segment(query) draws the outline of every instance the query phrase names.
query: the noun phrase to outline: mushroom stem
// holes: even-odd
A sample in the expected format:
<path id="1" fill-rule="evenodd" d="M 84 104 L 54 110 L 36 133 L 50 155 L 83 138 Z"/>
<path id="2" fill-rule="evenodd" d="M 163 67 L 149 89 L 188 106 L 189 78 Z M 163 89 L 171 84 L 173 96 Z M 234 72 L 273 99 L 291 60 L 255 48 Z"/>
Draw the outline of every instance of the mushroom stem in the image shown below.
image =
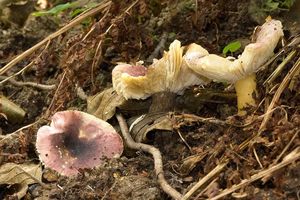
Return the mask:
<path id="1" fill-rule="evenodd" d="M 248 106 L 254 106 L 256 105 L 255 100 L 253 97 L 254 93 L 256 93 L 256 77 L 255 73 L 252 74 L 242 79 L 238 80 L 235 84 L 235 88 L 237 96 L 237 103 L 238 111 L 238 115 L 245 115 L 246 113 L 247 112 L 243 109 L 246 108 Z"/>
<path id="2" fill-rule="evenodd" d="M 172 92 L 160 92 L 152 95 L 152 101 L 151 105 L 149 109 L 149 113 L 160 112 L 164 112 L 171 111 L 174 107 L 175 102 L 176 94 Z"/>

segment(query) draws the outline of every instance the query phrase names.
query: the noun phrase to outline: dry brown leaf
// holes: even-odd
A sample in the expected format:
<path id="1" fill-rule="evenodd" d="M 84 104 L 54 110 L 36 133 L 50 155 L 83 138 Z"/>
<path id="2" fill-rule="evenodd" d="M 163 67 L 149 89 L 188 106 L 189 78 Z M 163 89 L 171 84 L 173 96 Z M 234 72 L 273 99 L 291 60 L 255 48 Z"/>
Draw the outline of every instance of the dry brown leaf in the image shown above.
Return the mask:
<path id="1" fill-rule="evenodd" d="M 24 119 L 26 113 L 25 112 L 23 109 L 5 97 L 6 96 L 1 95 L 0 96 L 0 114 L 4 116 L 9 122 L 14 123 L 21 123 Z"/>
<path id="2" fill-rule="evenodd" d="M 200 154 L 193 155 L 188 157 L 183 160 L 183 164 L 181 165 L 179 170 L 181 174 L 187 175 L 188 174 L 192 171 L 201 160 L 206 156 L 208 152 L 207 151 Z"/>
<path id="3" fill-rule="evenodd" d="M 14 194 L 20 199 L 25 196 L 26 193 L 28 188 L 28 185 L 36 183 L 41 182 L 42 174 L 42 170 L 40 165 L 39 164 L 29 163 L 19 164 L 11 163 L 7 163 L 0 166 L 0 185 L 4 184 L 11 185 L 17 184 L 20 186 L 18 191 Z"/>
<path id="4" fill-rule="evenodd" d="M 169 113 L 149 113 L 151 114 L 143 115 L 134 121 L 130 127 L 130 132 L 132 136 L 135 140 L 137 142 L 142 142 L 147 140 L 147 135 L 150 131 L 157 130 L 161 130 L 172 131 L 173 129 L 173 124 Z"/>
<path id="5" fill-rule="evenodd" d="M 115 113 L 117 107 L 121 105 L 126 101 L 125 98 L 119 95 L 115 92 L 113 88 L 109 88 L 91 97 L 88 97 L 87 102 L 87 112 L 105 121 L 106 121 L 112 117 Z"/>

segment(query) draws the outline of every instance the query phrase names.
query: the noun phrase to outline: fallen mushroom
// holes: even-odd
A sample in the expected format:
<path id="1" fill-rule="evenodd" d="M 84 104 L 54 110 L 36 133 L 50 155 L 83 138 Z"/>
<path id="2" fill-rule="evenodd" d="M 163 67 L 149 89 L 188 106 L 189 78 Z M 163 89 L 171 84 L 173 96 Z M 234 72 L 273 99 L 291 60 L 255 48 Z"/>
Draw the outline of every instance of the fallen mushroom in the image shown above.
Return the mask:
<path id="1" fill-rule="evenodd" d="M 188 46 L 185 55 L 183 55 L 183 49 L 180 45 L 180 42 L 176 40 L 170 45 L 169 52 L 165 52 L 163 57 L 159 60 L 154 60 L 153 64 L 147 68 L 140 64 L 133 65 L 122 63 L 118 65 L 113 69 L 112 76 L 113 86 L 117 93 L 123 96 L 127 99 L 144 99 L 152 95 L 152 99 L 156 100 L 158 108 L 154 110 L 160 111 L 165 108 L 174 97 L 174 96 L 165 93 L 173 93 L 181 94 L 184 89 L 192 85 L 204 85 L 212 80 L 214 81 L 234 83 L 237 93 L 239 114 L 243 114 L 242 109 L 248 105 L 254 105 L 253 93 L 256 88 L 255 73 L 273 54 L 273 52 L 280 38 L 283 36 L 282 25 L 280 21 L 271 19 L 258 28 L 254 35 L 254 42 L 246 46 L 244 51 L 238 59 L 231 60 L 214 54 L 210 54 L 202 47 L 194 43 Z M 158 96 L 157 100 L 154 99 Z"/>
<path id="2" fill-rule="evenodd" d="M 163 58 L 159 59 L 161 60 L 154 59 L 153 64 L 147 68 L 139 63 L 137 65 L 133 65 L 122 63 L 118 65 L 114 68 L 112 72 L 112 76 L 113 86 L 116 91 L 121 94 L 127 99 L 133 98 L 136 99 L 145 99 L 151 95 L 155 93 L 167 91 L 169 92 L 178 93 L 182 92 L 183 90 L 191 85 L 197 85 L 206 83 L 206 78 L 197 75 L 191 70 L 187 66 L 183 61 L 183 57 L 182 56 L 183 50 L 179 41 L 175 40 L 169 47 L 169 52 L 164 52 Z M 191 53 L 195 52 L 199 55 L 199 47 L 188 49 Z"/>
<path id="3" fill-rule="evenodd" d="M 258 27 L 254 34 L 253 38 L 254 42 L 246 46 L 242 54 L 238 59 L 233 60 L 233 61 L 214 54 L 209 54 L 201 57 L 195 54 L 186 54 L 184 58 L 189 67 L 194 71 L 199 74 L 215 81 L 235 83 L 235 87 L 238 99 L 238 105 L 239 113 L 243 114 L 242 109 L 248 105 L 254 105 L 255 101 L 253 98 L 253 92 L 255 92 L 256 88 L 255 72 L 273 55 L 273 52 L 278 42 L 283 35 L 282 25 L 280 21 L 269 19 L 262 26 Z"/>
<path id="4" fill-rule="evenodd" d="M 37 134 L 36 147 L 39 154 L 39 157 L 46 167 L 53 169 L 59 173 L 66 176 L 77 175 L 79 169 L 92 168 L 101 164 L 105 158 L 110 158 L 119 157 L 123 151 L 123 146 L 122 139 L 112 126 L 106 122 L 95 117 L 95 116 L 79 111 L 63 111 L 61 112 L 57 112 L 52 118 L 51 126 L 43 126 L 38 130 Z"/>
<path id="5" fill-rule="evenodd" d="M 196 74 L 189 68 L 183 59 L 183 50 L 179 41 L 175 40 L 169 47 L 169 52 L 164 52 L 163 58 L 159 59 L 160 60 L 155 59 L 152 65 L 147 68 L 140 64 L 133 65 L 122 63 L 115 67 L 112 72 L 112 78 L 113 86 L 117 93 L 122 95 L 127 99 L 145 99 L 152 95 L 154 99 L 157 97 L 159 103 L 155 105 L 164 108 L 169 103 L 164 103 L 173 98 L 172 94 L 182 94 L 183 90 L 192 85 L 200 85 L 205 84 L 208 80 L 206 78 Z M 209 53 L 201 47 L 191 44 L 187 51 L 192 54 L 194 51 L 197 55 L 201 54 L 205 55 Z M 156 110 L 160 110 L 160 108 L 156 108 Z"/>

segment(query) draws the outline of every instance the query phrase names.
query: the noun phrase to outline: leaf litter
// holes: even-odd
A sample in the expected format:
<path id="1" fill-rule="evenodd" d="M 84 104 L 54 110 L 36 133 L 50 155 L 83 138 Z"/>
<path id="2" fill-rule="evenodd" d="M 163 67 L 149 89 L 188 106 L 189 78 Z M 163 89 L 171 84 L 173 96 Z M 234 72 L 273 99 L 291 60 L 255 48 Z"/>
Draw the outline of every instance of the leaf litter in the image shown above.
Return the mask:
<path id="1" fill-rule="evenodd" d="M 48 91 L 25 84 L 20 87 L 9 82 L 1 83 L 1 94 L 7 97 L 27 113 L 23 122 L 13 125 L 4 116 L 0 114 L 1 132 L 0 169 L 8 165 L 15 175 L 4 172 L 13 182 L 0 182 L 1 198 L 7 198 L 21 193 L 11 193 L 12 186 L 24 182 L 22 194 L 27 198 L 70 199 L 169 199 L 168 195 L 158 185 L 152 158 L 141 151 L 126 150 L 120 159 L 109 161 L 97 168 L 83 171 L 78 176 L 71 178 L 60 176 L 51 170 L 42 168 L 35 162 L 38 158 L 35 148 L 35 135 L 39 127 L 48 123 L 52 115 L 58 111 L 69 109 L 75 109 L 89 112 L 110 122 L 117 128 L 115 113 L 122 112 L 128 123 L 138 118 L 143 120 L 133 123 L 132 136 L 140 142 L 145 142 L 160 150 L 164 164 L 164 176 L 168 183 L 183 195 L 183 199 L 231 198 L 262 199 L 269 195 L 273 199 L 297 198 L 299 187 L 299 129 L 300 123 L 299 100 L 299 44 L 294 42 L 299 38 L 292 27 L 285 26 L 286 32 L 290 32 L 290 39 L 286 34 L 287 46 L 278 46 L 275 55 L 264 69 L 257 72 L 258 88 L 256 99 L 259 103 L 257 107 L 248 109 L 246 116 L 235 115 L 236 111 L 234 93 L 231 86 L 221 83 L 211 83 L 204 88 L 198 87 L 189 89 L 181 96 L 177 96 L 171 115 L 165 113 L 158 115 L 148 112 L 152 98 L 142 101 L 125 101 L 120 97 L 116 97 L 111 89 L 111 71 L 118 62 L 135 63 L 140 60 L 146 60 L 155 50 L 160 58 L 161 54 L 174 39 L 179 39 L 185 46 L 195 41 L 219 56 L 223 47 L 232 41 L 248 39 L 259 18 L 248 13 L 248 1 L 217 1 L 183 1 L 175 3 L 168 1 L 127 1 L 121 2 L 101 1 L 99 5 L 73 19 L 65 12 L 59 13 L 60 19 L 55 21 L 66 24 L 61 30 L 50 36 L 28 54 L 22 55 L 18 65 L 13 64 L 8 67 L 3 67 L 13 57 L 47 37 L 45 33 L 28 45 L 21 42 L 13 34 L 21 35 L 22 27 L 7 28 L 8 34 L 0 37 L 11 37 L 9 45 L 3 45 L 0 74 L 6 72 L 6 77 L 14 75 L 24 67 L 30 66 L 13 78 L 20 82 L 31 82 L 57 86 Z M 31 177 L 36 177 L 33 172 L 29 176 L 21 170 L 27 166 L 40 170 L 35 182 Z M 76 90 L 79 86 L 93 101 L 82 99 Z M 41 181 L 48 188 L 32 187 Z M 28 32 L 21 37 L 29 38 L 34 37 Z M 48 16 L 42 16 L 38 19 L 54 20 Z M 282 62 L 283 68 L 275 70 Z M 86 17 L 91 17 L 89 22 L 85 21 Z M 46 29 L 42 23 L 40 30 Z M 4 59 L 4 51 L 9 59 Z"/>

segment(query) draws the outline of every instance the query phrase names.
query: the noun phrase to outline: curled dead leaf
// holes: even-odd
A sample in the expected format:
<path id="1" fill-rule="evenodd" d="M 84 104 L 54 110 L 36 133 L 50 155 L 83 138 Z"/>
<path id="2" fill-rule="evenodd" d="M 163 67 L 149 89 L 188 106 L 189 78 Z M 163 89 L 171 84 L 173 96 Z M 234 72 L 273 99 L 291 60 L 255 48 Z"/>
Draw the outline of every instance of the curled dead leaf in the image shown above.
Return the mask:
<path id="1" fill-rule="evenodd" d="M 136 142 L 143 142 L 148 140 L 147 134 L 152 131 L 155 130 L 159 130 L 172 131 L 173 129 L 173 125 L 170 113 L 152 113 L 144 115 L 143 115 L 138 118 L 131 124 L 130 128 L 130 132 L 132 136 Z"/>
<path id="2" fill-rule="evenodd" d="M 91 97 L 88 97 L 87 102 L 87 112 L 105 121 L 106 121 L 112 117 L 113 117 L 116 111 L 116 108 L 119 108 L 126 113 L 128 112 L 132 113 L 137 114 L 143 113 L 148 110 L 149 107 L 151 102 L 150 100 L 139 101 L 135 100 L 127 100 L 122 96 L 117 94 L 113 88 L 109 88 Z"/>
<path id="3" fill-rule="evenodd" d="M 24 119 L 26 112 L 20 107 L 5 97 L 6 96 L 0 95 L 0 114 L 4 116 L 10 122 L 14 124 L 17 123 L 21 123 Z"/>
<path id="4" fill-rule="evenodd" d="M 188 157 L 183 160 L 183 164 L 180 166 L 179 171 L 182 174 L 186 175 L 190 173 L 202 159 L 204 159 L 208 152 L 206 152 L 208 151 L 204 152 L 200 154 L 192 155 Z"/>
<path id="5" fill-rule="evenodd" d="M 105 121 L 106 121 L 112 117 L 115 113 L 117 107 L 123 104 L 126 100 L 123 96 L 119 95 L 115 92 L 113 88 L 109 88 L 91 97 L 88 97 L 87 102 L 87 112 Z"/>
<path id="6" fill-rule="evenodd" d="M 14 194 L 20 199 L 25 196 L 26 193 L 28 188 L 28 185 L 36 183 L 41 183 L 42 173 L 41 165 L 32 163 L 14 164 L 16 163 L 6 163 L 0 166 L 0 185 L 4 184 L 9 185 L 19 184 L 19 190 Z"/>

